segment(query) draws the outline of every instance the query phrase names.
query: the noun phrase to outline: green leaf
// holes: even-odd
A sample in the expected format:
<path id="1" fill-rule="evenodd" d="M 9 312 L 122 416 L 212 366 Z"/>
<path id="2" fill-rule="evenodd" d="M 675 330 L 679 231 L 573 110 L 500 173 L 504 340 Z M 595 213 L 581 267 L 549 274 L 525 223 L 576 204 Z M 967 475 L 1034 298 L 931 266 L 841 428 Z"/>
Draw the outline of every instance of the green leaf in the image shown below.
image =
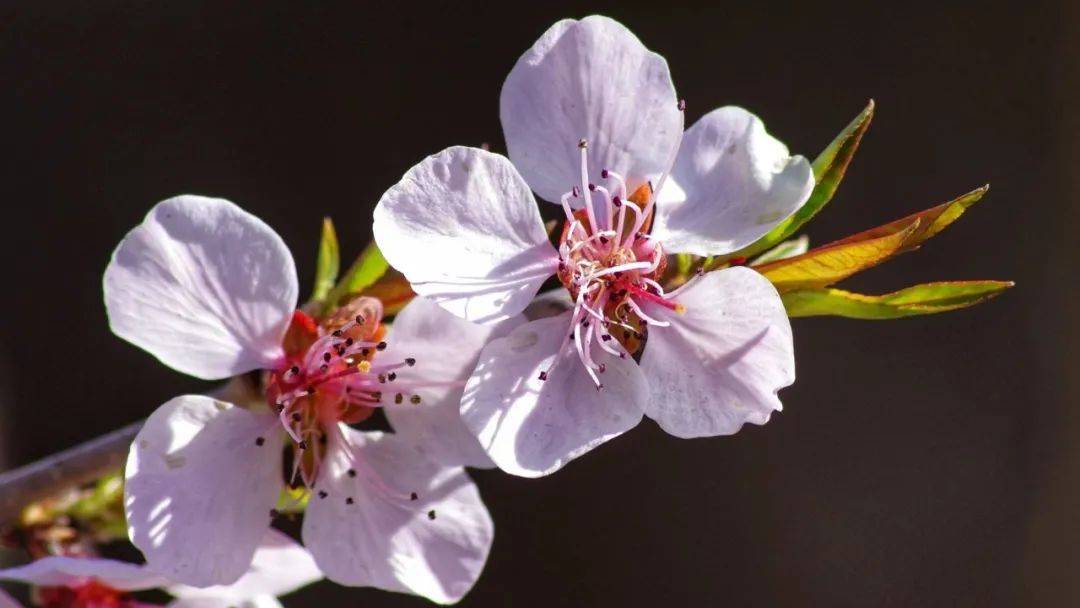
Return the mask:
<path id="1" fill-rule="evenodd" d="M 324 311 L 327 312 L 338 305 L 343 297 L 360 292 L 376 283 L 389 269 L 389 265 L 374 242 L 371 242 L 358 257 L 342 278 L 326 297 Z"/>
<path id="2" fill-rule="evenodd" d="M 865 109 L 847 125 L 844 129 L 817 157 L 812 164 L 816 184 L 806 203 L 791 216 L 776 226 L 767 234 L 754 243 L 726 257 L 751 257 L 774 247 L 790 237 L 820 211 L 833 197 L 861 141 L 871 122 L 875 109 L 875 102 L 871 99 Z"/>
<path id="3" fill-rule="evenodd" d="M 333 224 L 329 217 L 325 217 L 323 221 L 321 238 L 318 253 L 315 282 L 311 298 L 312 301 L 323 302 L 334 286 L 339 273 L 340 263 L 339 244 Z"/>
<path id="4" fill-rule="evenodd" d="M 763 253 L 750 263 L 751 266 L 758 266 L 767 263 L 797 256 L 806 253 L 809 248 L 809 238 L 805 234 L 797 238 L 788 240 L 781 243 L 775 247 Z"/>
<path id="5" fill-rule="evenodd" d="M 831 288 L 819 289 L 801 289 L 782 294 L 783 301 L 790 317 L 801 317 L 831 315 L 859 319 L 890 319 L 944 312 L 972 306 L 996 297 L 1015 284 L 1008 281 L 956 281 L 930 283 L 917 285 L 884 295 L 865 295 Z"/>

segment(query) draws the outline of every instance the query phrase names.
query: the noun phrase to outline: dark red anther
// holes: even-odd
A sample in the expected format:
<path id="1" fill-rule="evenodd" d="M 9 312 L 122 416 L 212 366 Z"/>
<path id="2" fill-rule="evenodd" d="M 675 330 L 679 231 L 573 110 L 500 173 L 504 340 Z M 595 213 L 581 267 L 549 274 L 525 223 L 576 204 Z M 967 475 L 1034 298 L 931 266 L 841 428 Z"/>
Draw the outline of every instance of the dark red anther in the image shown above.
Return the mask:
<path id="1" fill-rule="evenodd" d="M 743 256 L 737 256 L 729 260 L 729 266 L 745 266 L 747 262 L 747 258 Z"/>
<path id="2" fill-rule="evenodd" d="M 409 357 L 411 358 L 406 358 L 405 361 L 406 365 L 411 367 L 415 365 L 416 364 L 416 360 L 417 359 Z"/>
<path id="3" fill-rule="evenodd" d="M 607 179 L 610 175 L 608 170 L 606 169 L 602 169 L 601 174 L 602 179 Z"/>
<path id="4" fill-rule="evenodd" d="M 548 379 L 548 375 L 547 371 L 541 371 L 539 374 L 539 378 L 541 381 L 545 381 Z"/>
<path id="5" fill-rule="evenodd" d="M 387 348 L 387 344 L 385 341 L 381 341 L 376 345 L 376 349 L 379 351 L 383 351 Z"/>

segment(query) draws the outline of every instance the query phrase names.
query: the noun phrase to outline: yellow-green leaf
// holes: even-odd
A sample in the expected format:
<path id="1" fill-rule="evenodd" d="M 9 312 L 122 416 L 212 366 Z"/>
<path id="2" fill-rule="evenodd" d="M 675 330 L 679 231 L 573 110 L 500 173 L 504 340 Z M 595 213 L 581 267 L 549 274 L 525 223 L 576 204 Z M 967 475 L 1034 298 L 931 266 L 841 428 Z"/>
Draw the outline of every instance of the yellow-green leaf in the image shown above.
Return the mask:
<path id="1" fill-rule="evenodd" d="M 899 226 L 891 233 L 856 241 L 834 243 L 817 248 L 803 254 L 757 266 L 756 270 L 768 278 L 781 293 L 797 289 L 818 288 L 830 285 L 879 263 L 895 254 L 920 225 L 921 221 L 917 218 L 906 226 Z"/>
<path id="2" fill-rule="evenodd" d="M 883 295 L 864 295 L 832 288 L 818 289 L 802 289 L 783 293 L 782 298 L 790 317 L 801 317 L 831 315 L 859 319 L 890 319 L 943 312 L 972 306 L 996 297 L 1015 284 L 1008 281 L 958 281 L 921 284 Z"/>
<path id="3" fill-rule="evenodd" d="M 333 224 L 329 217 L 325 217 L 323 221 L 321 238 L 318 253 L 314 286 L 311 301 L 323 302 L 333 288 L 338 277 L 340 266 L 339 244 Z"/>
<path id="4" fill-rule="evenodd" d="M 311 492 L 304 486 L 294 487 L 288 485 L 282 488 L 274 509 L 280 513 L 300 513 L 304 511 L 309 501 Z"/>
<path id="5" fill-rule="evenodd" d="M 338 305 L 343 298 L 349 295 L 356 294 L 373 285 L 388 271 L 389 265 L 374 242 L 371 242 L 364 250 L 337 284 L 326 297 L 326 310 L 330 309 Z"/>
<path id="6" fill-rule="evenodd" d="M 850 122 L 816 158 L 812 164 L 816 184 L 807 202 L 791 216 L 776 226 L 767 234 L 754 243 L 726 257 L 751 257 L 772 248 L 790 237 L 824 207 L 833 197 L 865 133 L 869 127 L 875 110 L 875 103 L 871 99 L 864 110 Z"/>

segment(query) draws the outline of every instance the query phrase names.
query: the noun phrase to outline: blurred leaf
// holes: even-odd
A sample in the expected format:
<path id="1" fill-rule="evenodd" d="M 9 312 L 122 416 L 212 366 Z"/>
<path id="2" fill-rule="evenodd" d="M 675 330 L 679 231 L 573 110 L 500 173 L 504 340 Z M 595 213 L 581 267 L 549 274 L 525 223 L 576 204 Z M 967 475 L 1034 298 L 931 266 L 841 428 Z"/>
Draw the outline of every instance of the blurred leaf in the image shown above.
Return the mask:
<path id="1" fill-rule="evenodd" d="M 830 315 L 861 319 L 889 319 L 943 312 L 972 306 L 996 297 L 1015 284 L 1007 281 L 957 281 L 921 284 L 887 294 L 875 296 L 859 294 L 831 288 L 821 289 L 802 289 L 784 293 L 782 298 L 790 317 L 801 317 Z"/>
<path id="2" fill-rule="evenodd" d="M 294 488 L 290 486 L 286 486 L 282 488 L 274 510 L 283 513 L 300 513 L 304 511 L 310 498 L 310 491 L 304 486 Z"/>
<path id="3" fill-rule="evenodd" d="M 695 257 L 690 254 L 681 253 L 675 255 L 676 263 L 676 270 L 680 276 L 686 276 L 691 272 Z"/>
<path id="4" fill-rule="evenodd" d="M 970 207 L 980 200 L 989 189 L 989 185 L 985 185 L 950 201 L 905 217 L 883 225 L 834 242 L 833 245 L 837 245 L 893 233 L 901 227 L 909 224 L 916 219 L 920 220 L 920 228 L 911 234 L 898 253 L 903 253 L 916 249 L 919 245 L 943 230 L 957 219 Z"/>
<path id="5" fill-rule="evenodd" d="M 805 234 L 797 238 L 788 240 L 781 243 L 775 247 L 763 253 L 750 263 L 751 266 L 759 266 L 766 263 L 789 258 L 806 253 L 809 248 L 809 238 Z"/>
<path id="6" fill-rule="evenodd" d="M 323 302 L 333 288 L 338 277 L 340 266 L 339 244 L 333 224 L 329 217 L 324 217 L 323 221 L 321 238 L 318 252 L 315 281 L 311 301 Z"/>
<path id="7" fill-rule="evenodd" d="M 341 300 L 347 296 L 357 294 L 376 283 L 389 269 L 389 265 L 374 242 L 371 242 L 358 257 L 342 278 L 326 297 L 326 304 L 324 308 L 324 313 L 340 304 Z"/>
<path id="8" fill-rule="evenodd" d="M 395 270 L 392 269 L 378 281 L 363 291 L 363 295 L 377 298 L 382 302 L 384 309 L 384 315 L 388 316 L 396 314 L 416 296 L 406 278 Z"/>
<path id="9" fill-rule="evenodd" d="M 756 270 L 768 278 L 781 293 L 798 289 L 825 287 L 881 262 L 895 254 L 918 228 L 921 221 L 917 218 L 906 226 L 897 226 L 892 233 L 856 240 L 834 243 L 817 248 L 800 255 L 757 266 Z"/>
<path id="10" fill-rule="evenodd" d="M 776 226 L 758 241 L 727 257 L 752 257 L 777 245 L 790 237 L 824 207 L 834 195 L 861 141 L 871 122 L 875 109 L 875 102 L 871 99 L 865 109 L 849 123 L 817 157 L 812 164 L 815 181 L 815 186 L 807 201 L 791 216 Z"/>

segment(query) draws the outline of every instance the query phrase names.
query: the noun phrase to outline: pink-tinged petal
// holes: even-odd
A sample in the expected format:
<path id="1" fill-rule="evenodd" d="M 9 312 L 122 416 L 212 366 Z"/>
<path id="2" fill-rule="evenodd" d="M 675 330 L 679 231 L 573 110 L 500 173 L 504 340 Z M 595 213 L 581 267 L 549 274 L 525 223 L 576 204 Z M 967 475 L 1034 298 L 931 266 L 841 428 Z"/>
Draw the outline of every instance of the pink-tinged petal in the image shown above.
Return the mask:
<path id="1" fill-rule="evenodd" d="M 167 587 L 169 592 L 183 601 L 180 605 L 200 606 L 209 601 L 218 601 L 223 606 L 236 606 L 264 597 L 272 598 L 290 593 L 322 579 L 323 575 L 306 549 L 286 535 L 273 529 L 267 529 L 262 542 L 255 552 L 253 560 L 247 572 L 232 584 L 200 588 L 181 585 Z"/>
<path id="2" fill-rule="evenodd" d="M 94 581 L 120 591 L 137 591 L 162 587 L 169 584 L 168 580 L 144 566 L 110 559 L 68 557 L 64 556 L 48 556 L 25 565 L 0 571 L 0 580 L 17 581 L 38 586 L 60 586 L 71 587 Z"/>
<path id="3" fill-rule="evenodd" d="M 128 233 L 114 252 L 104 276 L 104 295 L 110 326 L 115 334 L 144 349 L 174 369 L 204 379 L 220 379 L 268 366 L 281 356 L 281 342 L 297 301 L 298 287 L 295 265 L 287 246 L 267 224 L 226 200 L 187 195 L 164 200 L 152 209 L 141 224 Z"/>
<path id="4" fill-rule="evenodd" d="M 647 49 L 624 25 L 604 16 L 591 16 L 581 20 L 561 20 L 550 28 L 517 62 L 503 85 L 500 101 L 500 115 L 510 157 L 534 191 L 546 200 L 555 202 L 574 185 L 580 185 L 579 139 L 588 139 L 589 179 L 599 184 L 601 169 L 615 170 L 636 183 L 646 176 L 664 171 L 683 128 L 675 92 L 665 58 Z"/>
<path id="5" fill-rule="evenodd" d="M 461 406 L 462 418 L 500 470 L 527 478 L 551 474 L 573 459 L 634 427 L 640 422 L 648 397 L 648 385 L 633 359 L 612 356 L 597 347 L 592 351 L 593 360 L 606 366 L 606 371 L 598 376 L 605 387 L 599 392 L 572 347 L 564 349 L 556 363 L 556 354 L 569 331 L 572 312 L 525 323 L 505 337 L 493 340 L 481 352 L 477 366 L 466 386 Z M 549 370 L 547 381 L 539 379 L 540 373 Z"/>
<path id="6" fill-rule="evenodd" d="M 274 414 L 258 414 L 208 397 L 187 395 L 170 400 L 150 416 L 132 444 L 126 467 L 125 502 L 130 539 L 144 554 L 150 567 L 178 583 L 200 587 L 233 583 L 246 572 L 270 522 L 270 509 L 275 505 L 282 485 L 282 460 L 283 436 Z"/>
<path id="7" fill-rule="evenodd" d="M 661 241 L 668 252 L 690 253 L 703 256 L 728 254 L 754 242 L 806 203 L 815 183 L 810 163 L 801 156 L 791 156 L 784 144 L 767 133 L 761 120 L 740 107 L 724 107 L 706 114 L 686 132 L 670 179 L 657 195 L 656 216 L 651 234 Z"/>
<path id="8" fill-rule="evenodd" d="M 0 588 L 0 608 L 24 608 L 21 604 L 8 594 Z"/>
<path id="9" fill-rule="evenodd" d="M 330 449 L 305 515 L 302 537 L 328 579 L 348 586 L 370 586 L 420 595 L 438 603 L 452 603 L 462 598 L 476 582 L 488 557 L 494 533 L 493 524 L 476 487 L 461 467 L 445 467 L 417 457 L 412 448 L 391 434 L 363 433 L 341 425 L 342 434 L 331 437 Z"/>
<path id="10" fill-rule="evenodd" d="M 395 317 L 387 340 L 388 348 L 377 357 L 379 361 L 394 363 L 407 360 L 415 361 L 415 365 L 397 369 L 397 378 L 387 391 L 402 390 L 406 395 L 399 405 L 391 399 L 384 399 L 384 411 L 398 437 L 413 447 L 419 455 L 445 466 L 466 466 L 488 468 L 495 466 L 461 419 L 459 409 L 465 382 L 473 371 L 481 349 L 493 336 L 504 335 L 524 320 L 519 316 L 500 323 L 480 325 L 458 318 L 425 298 L 417 297 Z M 421 398 L 421 403 L 413 404 L 408 397 L 414 394 Z"/>
<path id="11" fill-rule="evenodd" d="M 549 240 L 534 199 L 525 182 L 505 157 L 474 148 L 452 147 L 422 161 L 407 172 L 400 182 L 385 193 L 374 211 L 373 235 L 388 262 L 404 274 L 417 294 L 428 297 L 459 317 L 478 322 L 494 322 L 520 313 L 559 264 L 557 255 Z"/>
<path id="12" fill-rule="evenodd" d="M 734 434 L 746 423 L 765 424 L 773 411 L 782 409 L 777 391 L 795 382 L 795 369 L 791 327 L 780 298 L 772 284 L 758 273 L 743 266 L 708 273 L 677 295 L 676 301 L 686 307 L 683 315 L 655 305 L 647 312 L 672 323 L 667 327 L 652 327 L 640 364 L 652 390 L 652 399 L 645 412 L 670 434 L 685 438 Z"/>

